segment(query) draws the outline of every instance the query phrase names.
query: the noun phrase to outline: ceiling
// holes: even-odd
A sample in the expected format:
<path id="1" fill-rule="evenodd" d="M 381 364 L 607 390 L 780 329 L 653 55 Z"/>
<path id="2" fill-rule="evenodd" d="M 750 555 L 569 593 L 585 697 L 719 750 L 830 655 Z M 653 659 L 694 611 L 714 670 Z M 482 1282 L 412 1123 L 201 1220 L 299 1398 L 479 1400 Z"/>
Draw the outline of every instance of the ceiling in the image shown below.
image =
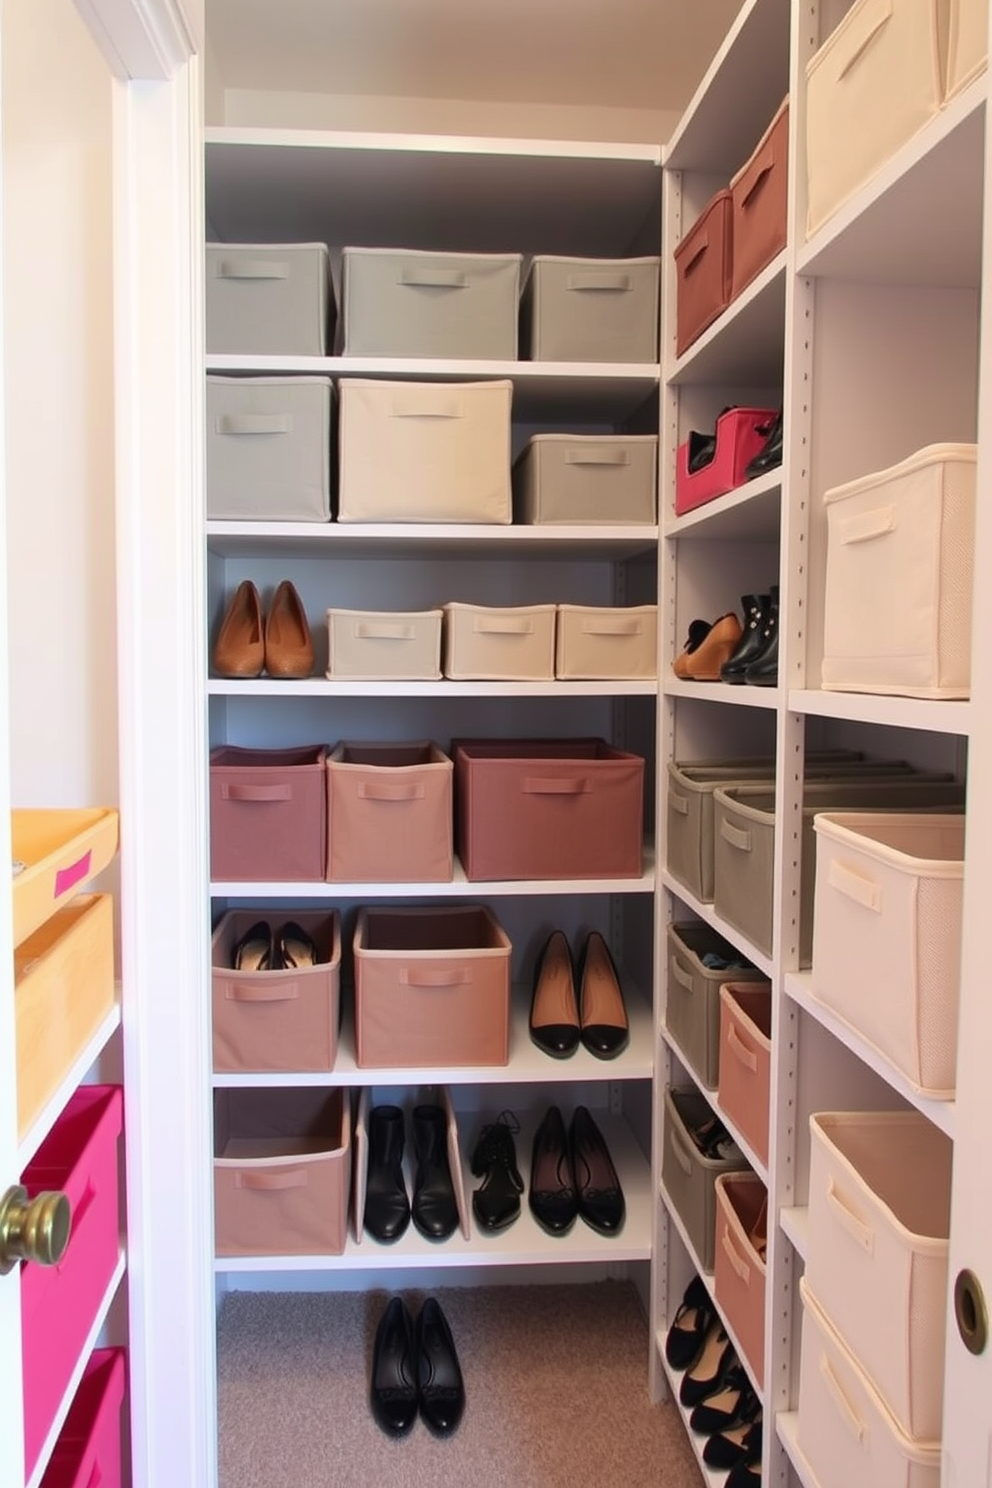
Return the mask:
<path id="1" fill-rule="evenodd" d="M 679 111 L 685 107 L 739 9 L 742 0 L 206 0 L 208 39 L 225 88 Z"/>

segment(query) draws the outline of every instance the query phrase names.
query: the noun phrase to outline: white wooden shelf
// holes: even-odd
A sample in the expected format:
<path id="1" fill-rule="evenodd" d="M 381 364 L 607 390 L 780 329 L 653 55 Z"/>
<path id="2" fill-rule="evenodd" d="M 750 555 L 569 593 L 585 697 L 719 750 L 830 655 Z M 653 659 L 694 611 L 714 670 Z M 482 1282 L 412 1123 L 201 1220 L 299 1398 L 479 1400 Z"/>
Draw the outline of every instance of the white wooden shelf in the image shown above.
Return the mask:
<path id="1" fill-rule="evenodd" d="M 967 737 L 972 727 L 972 709 L 969 701 L 916 698 L 863 693 L 828 691 L 816 689 L 793 689 L 788 692 L 788 707 L 790 712 L 816 717 L 829 718 L 958 735 Z"/>
<path id="2" fill-rule="evenodd" d="M 488 524 L 235 522 L 215 520 L 206 523 L 208 551 L 222 557 L 270 556 L 311 558 L 319 560 L 408 556 L 455 557 L 489 555 L 511 556 L 515 561 L 559 557 L 621 559 L 657 553 L 658 528 L 654 525 L 494 525 Z"/>
<path id="3" fill-rule="evenodd" d="M 671 366 L 664 368 L 667 385 L 694 384 L 752 383 L 781 386 L 784 364 L 786 253 L 784 249 Z"/>
<path id="4" fill-rule="evenodd" d="M 809 1227 L 807 1206 L 790 1206 L 779 1209 L 779 1226 L 801 1259 L 805 1262 L 808 1249 L 808 1235 Z"/>
<path id="5" fill-rule="evenodd" d="M 720 497 L 680 516 L 673 516 L 664 524 L 664 537 L 669 540 L 717 540 L 778 541 L 781 521 L 781 470 L 775 469 Z"/>
<path id="6" fill-rule="evenodd" d="M 242 680 L 214 678 L 207 682 L 207 693 L 212 696 L 285 698 L 290 697 L 406 697 L 410 698 L 507 697 L 537 697 L 565 699 L 581 697 L 657 697 L 657 680 L 528 681 L 380 680 L 311 678 L 296 680 L 263 678 Z"/>
<path id="7" fill-rule="evenodd" d="M 778 1412 L 775 1418 L 776 1430 L 794 1471 L 803 1488 L 821 1488 L 800 1449 L 798 1439 L 798 1428 L 799 1422 L 798 1411 Z"/>
<path id="8" fill-rule="evenodd" d="M 663 887 L 693 913 L 703 920 L 733 945 L 770 979 L 774 976 L 774 961 L 748 942 L 736 928 L 732 926 L 716 913 L 713 904 L 698 899 L 667 870 L 663 869 L 659 873 Z"/>
<path id="9" fill-rule="evenodd" d="M 782 690 L 778 687 L 760 687 L 722 683 L 696 682 L 680 679 L 669 671 L 665 676 L 662 690 L 666 697 L 687 698 L 749 709 L 777 710 Z"/>
<path id="10" fill-rule="evenodd" d="M 121 1022 L 120 989 L 117 985 L 115 1002 L 91 1037 L 81 1049 L 44 1108 L 21 1139 L 18 1151 L 18 1171 L 22 1173 L 29 1164 L 54 1125 L 69 1099 L 105 1048 Z"/>

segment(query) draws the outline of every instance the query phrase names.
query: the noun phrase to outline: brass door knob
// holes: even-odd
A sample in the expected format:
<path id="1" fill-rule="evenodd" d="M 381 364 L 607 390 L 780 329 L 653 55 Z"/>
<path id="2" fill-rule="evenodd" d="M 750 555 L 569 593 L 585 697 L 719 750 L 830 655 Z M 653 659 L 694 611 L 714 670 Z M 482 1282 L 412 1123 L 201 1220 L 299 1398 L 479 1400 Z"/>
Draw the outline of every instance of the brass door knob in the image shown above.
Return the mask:
<path id="1" fill-rule="evenodd" d="M 19 1261 L 31 1261 L 44 1266 L 56 1265 L 61 1260 L 69 1240 L 71 1228 L 71 1214 L 69 1200 L 63 1192 L 43 1192 L 29 1200 L 27 1190 L 20 1185 L 8 1189 L 0 1200 L 0 1274 L 7 1274 Z"/>

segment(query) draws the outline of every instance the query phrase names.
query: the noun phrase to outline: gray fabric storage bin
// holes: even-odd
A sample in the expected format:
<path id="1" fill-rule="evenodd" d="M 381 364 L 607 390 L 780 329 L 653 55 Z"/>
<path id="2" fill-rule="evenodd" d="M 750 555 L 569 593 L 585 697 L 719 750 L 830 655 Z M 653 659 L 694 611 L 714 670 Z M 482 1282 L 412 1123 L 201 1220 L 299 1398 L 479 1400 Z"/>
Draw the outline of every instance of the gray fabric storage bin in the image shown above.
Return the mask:
<path id="1" fill-rule="evenodd" d="M 541 434 L 532 437 L 512 466 L 514 521 L 530 524 L 553 523 L 594 524 L 653 524 L 656 520 L 657 436 Z"/>
<path id="2" fill-rule="evenodd" d="M 719 1068 L 720 1004 L 719 989 L 724 982 L 765 981 L 763 974 L 749 963 L 717 969 L 705 966 L 703 958 L 712 952 L 726 961 L 743 959 L 734 947 L 704 922 L 670 923 L 667 932 L 667 985 L 665 1025 L 694 1074 L 710 1090 L 717 1089 Z"/>
<path id="3" fill-rule="evenodd" d="M 345 247 L 342 252 L 343 352 L 348 355 L 371 355 L 462 358 L 516 361 L 521 254 L 488 255 L 427 252 L 408 249 Z"/>
<path id="4" fill-rule="evenodd" d="M 531 360 L 652 363 L 658 362 L 659 312 L 659 258 L 654 256 L 620 259 L 601 259 L 540 255 L 533 258 L 521 296 L 521 327 L 523 348 Z"/>
<path id="5" fill-rule="evenodd" d="M 708 1158 L 699 1150 L 690 1134 L 690 1128 L 697 1129 L 712 1116 L 712 1111 L 704 1096 L 692 1087 L 666 1087 L 664 1094 L 664 1134 L 662 1164 L 662 1181 L 667 1195 L 683 1223 L 702 1269 L 712 1273 L 715 1257 L 716 1205 L 715 1178 L 724 1173 L 742 1171 L 748 1166 L 743 1156 L 722 1160 Z"/>
<path id="6" fill-rule="evenodd" d="M 760 784 L 723 786 L 714 792 L 714 909 L 765 955 L 772 955 L 774 832 L 774 792 Z M 813 819 L 818 811 L 836 810 L 951 811 L 965 806 L 965 785 L 932 773 L 897 777 L 809 783 L 805 787 L 801 844 L 800 967 L 811 966 L 816 851 Z"/>
<path id="7" fill-rule="evenodd" d="M 205 302 L 206 348 L 208 354 L 306 355 L 325 356 L 329 351 L 334 314 L 334 295 L 326 243 L 284 244 L 239 244 L 207 243 L 205 253 Z"/>
<path id="8" fill-rule="evenodd" d="M 206 473 L 208 518 L 221 520 L 328 521 L 330 517 L 332 382 L 327 377 L 276 377 L 254 378 L 208 376 L 206 380 Z"/>

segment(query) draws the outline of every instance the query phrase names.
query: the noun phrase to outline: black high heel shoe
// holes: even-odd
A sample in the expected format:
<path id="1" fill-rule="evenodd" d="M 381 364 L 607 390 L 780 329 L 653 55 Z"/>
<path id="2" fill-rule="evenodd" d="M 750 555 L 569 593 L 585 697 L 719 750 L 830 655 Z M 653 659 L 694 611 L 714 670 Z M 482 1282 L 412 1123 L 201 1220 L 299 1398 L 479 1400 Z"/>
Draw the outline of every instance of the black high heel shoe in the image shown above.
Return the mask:
<path id="1" fill-rule="evenodd" d="M 423 1304 L 416 1322 L 415 1335 L 419 1389 L 419 1410 L 424 1423 L 436 1436 L 445 1437 L 451 1435 L 459 1425 L 465 1409 L 465 1391 L 463 1377 L 450 1326 L 436 1298 L 428 1297 Z"/>
<path id="2" fill-rule="evenodd" d="M 406 1435 L 415 1423 L 418 1407 L 418 1376 L 413 1322 L 402 1298 L 397 1296 L 391 1299 L 377 1327 L 373 1351 L 370 1386 L 370 1403 L 373 1416 L 382 1430 L 394 1438 Z"/>
<path id="3" fill-rule="evenodd" d="M 544 1052 L 555 1058 L 564 1059 L 574 1054 L 580 1042 L 580 1030 L 574 967 L 570 948 L 563 932 L 557 929 L 549 937 L 539 957 L 535 968 L 529 1026 L 531 1040 Z"/>
<path id="4" fill-rule="evenodd" d="M 560 1109 L 554 1105 L 549 1108 L 534 1136 L 530 1181 L 529 1206 L 536 1220 L 546 1232 L 554 1236 L 564 1235 L 571 1229 L 578 1213 L 578 1200 L 566 1131 Z"/>
<path id="5" fill-rule="evenodd" d="M 255 972 L 274 970 L 278 969 L 274 937 L 271 926 L 267 921 L 260 920 L 254 923 L 245 933 L 235 945 L 231 957 L 233 970 Z"/>
<path id="6" fill-rule="evenodd" d="M 277 939 L 276 951 L 281 969 L 295 969 L 315 966 L 318 962 L 318 954 L 314 939 L 295 922 L 286 922 L 282 928 Z"/>
<path id="7" fill-rule="evenodd" d="M 582 1043 L 595 1057 L 606 1060 L 616 1058 L 629 1044 L 629 1024 L 618 972 L 607 944 L 600 932 L 591 932 L 587 938 L 581 954 L 579 976 L 579 1018 Z"/>
<path id="8" fill-rule="evenodd" d="M 615 1236 L 622 1229 L 625 1218 L 625 1200 L 617 1173 L 604 1138 L 587 1108 L 580 1105 L 574 1111 L 569 1133 L 569 1140 L 579 1215 L 592 1229 L 605 1236 Z"/>

